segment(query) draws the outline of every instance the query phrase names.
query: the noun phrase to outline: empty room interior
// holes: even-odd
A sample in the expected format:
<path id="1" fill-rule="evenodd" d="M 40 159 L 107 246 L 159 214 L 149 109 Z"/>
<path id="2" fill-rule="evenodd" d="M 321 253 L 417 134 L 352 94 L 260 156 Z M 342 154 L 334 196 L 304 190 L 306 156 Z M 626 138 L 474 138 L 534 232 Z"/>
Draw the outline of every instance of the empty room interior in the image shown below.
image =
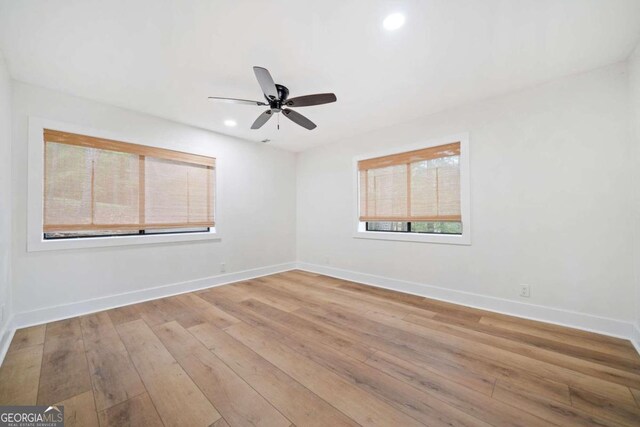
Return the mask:
<path id="1" fill-rule="evenodd" d="M 111 0 L 0 0 L 0 426 L 284 426 L 640 426 L 640 0 Z"/>

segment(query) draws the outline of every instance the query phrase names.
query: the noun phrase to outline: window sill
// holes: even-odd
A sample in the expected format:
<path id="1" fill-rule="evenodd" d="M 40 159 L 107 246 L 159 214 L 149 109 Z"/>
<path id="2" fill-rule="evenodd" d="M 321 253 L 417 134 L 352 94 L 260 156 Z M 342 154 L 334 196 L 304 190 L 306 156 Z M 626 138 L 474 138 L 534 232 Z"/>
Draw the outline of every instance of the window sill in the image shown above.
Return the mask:
<path id="1" fill-rule="evenodd" d="M 220 235 L 214 231 L 207 232 L 164 234 L 132 236 L 97 237 L 70 239 L 46 240 L 41 239 L 28 242 L 28 251 L 32 252 L 52 250 L 59 250 L 85 248 L 122 246 L 152 244 L 193 241 L 201 241 L 205 240 L 214 241 L 221 241 Z"/>
<path id="2" fill-rule="evenodd" d="M 362 231 L 356 231 L 353 235 L 354 238 L 365 239 L 400 241 L 404 241 L 422 243 L 448 244 L 459 245 L 471 245 L 471 240 L 469 235 L 448 235 L 426 234 L 395 232 Z"/>

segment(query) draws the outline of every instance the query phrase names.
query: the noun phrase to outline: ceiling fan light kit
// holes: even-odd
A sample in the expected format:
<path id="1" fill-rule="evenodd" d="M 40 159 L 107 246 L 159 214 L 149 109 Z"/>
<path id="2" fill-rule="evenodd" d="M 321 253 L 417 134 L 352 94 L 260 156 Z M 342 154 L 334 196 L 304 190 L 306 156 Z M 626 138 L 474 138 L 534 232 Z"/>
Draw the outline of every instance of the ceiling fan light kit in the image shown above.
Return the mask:
<path id="1" fill-rule="evenodd" d="M 252 124 L 251 129 L 260 129 L 274 114 L 281 113 L 287 118 L 297 124 L 309 130 L 316 128 L 315 124 L 305 116 L 289 108 L 312 106 L 336 102 L 338 98 L 332 93 L 326 93 L 307 95 L 293 98 L 289 98 L 289 91 L 287 87 L 279 84 L 275 84 L 269 71 L 262 67 L 253 66 L 254 73 L 263 92 L 266 102 L 233 98 L 217 97 L 212 96 L 208 98 L 222 102 L 269 107 Z"/>

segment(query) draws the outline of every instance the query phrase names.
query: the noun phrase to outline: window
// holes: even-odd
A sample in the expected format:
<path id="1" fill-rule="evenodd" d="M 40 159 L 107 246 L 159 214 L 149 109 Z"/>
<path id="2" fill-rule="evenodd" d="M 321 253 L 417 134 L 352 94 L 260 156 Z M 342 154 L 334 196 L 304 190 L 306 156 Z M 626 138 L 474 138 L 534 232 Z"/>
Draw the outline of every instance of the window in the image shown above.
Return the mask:
<path id="1" fill-rule="evenodd" d="M 43 236 L 44 240 L 76 238 L 206 232 L 214 226 L 215 176 L 215 158 L 47 129 L 44 129 L 44 159 Z"/>
<path id="2" fill-rule="evenodd" d="M 403 222 L 380 221 L 366 222 L 366 231 L 399 232 L 420 233 L 441 234 L 462 235 L 462 223 L 452 221 L 448 222 L 440 221 L 425 221 Z"/>
<path id="3" fill-rule="evenodd" d="M 381 238 L 389 240 L 410 240 L 468 244 L 468 213 L 468 187 L 467 160 L 462 153 L 467 141 L 462 139 L 447 143 L 429 144 L 417 149 L 373 157 L 357 159 L 358 189 L 358 229 L 355 237 Z M 414 236 L 409 238 L 401 236 Z"/>

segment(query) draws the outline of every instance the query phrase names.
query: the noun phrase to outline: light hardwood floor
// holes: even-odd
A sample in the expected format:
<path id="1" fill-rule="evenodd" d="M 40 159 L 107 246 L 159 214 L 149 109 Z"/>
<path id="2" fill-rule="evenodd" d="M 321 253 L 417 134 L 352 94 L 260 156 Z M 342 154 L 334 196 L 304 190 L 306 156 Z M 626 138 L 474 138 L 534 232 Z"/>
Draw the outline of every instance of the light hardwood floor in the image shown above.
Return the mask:
<path id="1" fill-rule="evenodd" d="M 66 426 L 309 426 L 376 425 L 383 426 L 532 426 L 611 425 L 640 426 L 640 358 L 628 341 L 431 300 L 299 271 L 293 271 L 18 330 L 0 371 L 0 405 L 65 404 Z"/>

